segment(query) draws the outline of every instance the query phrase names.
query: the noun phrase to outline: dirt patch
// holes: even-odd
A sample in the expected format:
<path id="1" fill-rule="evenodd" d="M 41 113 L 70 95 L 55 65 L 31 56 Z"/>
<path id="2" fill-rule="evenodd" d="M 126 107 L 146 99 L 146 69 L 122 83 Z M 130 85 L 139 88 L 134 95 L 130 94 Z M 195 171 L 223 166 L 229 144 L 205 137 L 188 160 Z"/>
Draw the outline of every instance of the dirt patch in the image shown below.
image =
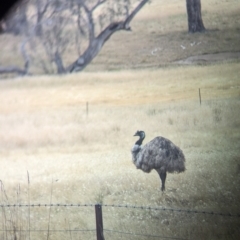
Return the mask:
<path id="1" fill-rule="evenodd" d="M 223 52 L 225 53 L 208 54 L 200 55 L 189 57 L 185 59 L 179 60 L 181 61 L 177 61 L 174 63 L 183 64 L 194 64 L 211 63 L 216 62 L 229 60 L 233 60 L 240 59 L 240 52 Z"/>

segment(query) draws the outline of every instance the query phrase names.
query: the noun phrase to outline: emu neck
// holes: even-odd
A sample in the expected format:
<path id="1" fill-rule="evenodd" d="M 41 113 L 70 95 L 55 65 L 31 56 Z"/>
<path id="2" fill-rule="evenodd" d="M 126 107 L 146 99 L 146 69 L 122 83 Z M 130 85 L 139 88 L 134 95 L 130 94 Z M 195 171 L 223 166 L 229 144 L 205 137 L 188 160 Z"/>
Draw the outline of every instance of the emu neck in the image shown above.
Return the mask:
<path id="1" fill-rule="evenodd" d="M 144 139 L 144 137 L 140 137 L 139 140 L 134 144 L 141 146 Z"/>

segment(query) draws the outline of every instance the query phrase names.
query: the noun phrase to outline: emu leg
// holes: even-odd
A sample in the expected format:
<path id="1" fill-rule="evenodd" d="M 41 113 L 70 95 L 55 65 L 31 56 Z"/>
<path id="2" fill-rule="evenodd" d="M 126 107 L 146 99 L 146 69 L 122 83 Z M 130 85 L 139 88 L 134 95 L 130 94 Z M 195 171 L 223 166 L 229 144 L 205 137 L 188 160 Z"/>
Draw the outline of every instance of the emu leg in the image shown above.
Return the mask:
<path id="1" fill-rule="evenodd" d="M 156 169 L 156 170 L 158 173 L 160 177 L 162 184 L 161 190 L 164 191 L 165 189 L 165 182 L 167 174 L 165 170 L 164 172 L 162 169 Z"/>

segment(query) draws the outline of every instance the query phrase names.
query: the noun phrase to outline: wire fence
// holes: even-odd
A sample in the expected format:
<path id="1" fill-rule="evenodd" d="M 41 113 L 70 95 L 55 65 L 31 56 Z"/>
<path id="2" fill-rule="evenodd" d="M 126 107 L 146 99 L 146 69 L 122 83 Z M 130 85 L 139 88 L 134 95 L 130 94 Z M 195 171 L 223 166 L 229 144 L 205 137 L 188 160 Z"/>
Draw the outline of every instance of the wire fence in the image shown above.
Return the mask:
<path id="1" fill-rule="evenodd" d="M 126 205 L 104 204 L 59 204 L 38 204 L 4 204 L 0 205 L 1 210 L 0 233 L 0 239 L 6 240 L 11 239 L 15 240 L 22 239 L 84 239 L 95 239 L 99 240 L 112 239 L 239 239 L 240 233 L 240 213 L 226 212 L 206 211 L 187 209 L 180 209 L 160 207 Z"/>

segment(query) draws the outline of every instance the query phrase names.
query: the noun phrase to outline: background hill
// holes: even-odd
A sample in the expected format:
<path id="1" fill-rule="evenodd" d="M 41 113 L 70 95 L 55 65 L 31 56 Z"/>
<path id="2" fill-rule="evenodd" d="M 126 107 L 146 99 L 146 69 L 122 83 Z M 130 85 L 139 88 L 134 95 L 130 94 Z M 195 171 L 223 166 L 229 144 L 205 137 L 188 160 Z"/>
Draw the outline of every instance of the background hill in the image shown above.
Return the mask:
<path id="1" fill-rule="evenodd" d="M 87 68 L 86 71 L 113 70 L 165 66 L 177 61 L 191 56 L 214 53 L 229 52 L 240 52 L 240 46 L 239 41 L 240 35 L 240 30 L 239 26 L 240 20 L 240 5 L 239 1 L 233 0 L 229 1 L 223 0 L 218 1 L 212 0 L 202 0 L 202 14 L 205 27 L 208 31 L 203 34 L 187 34 L 187 18 L 185 2 L 179 0 L 173 1 L 166 1 L 161 0 L 157 1 L 153 1 L 145 6 L 138 14 L 131 25 L 133 32 L 128 32 L 120 31 L 113 35 L 105 45 L 101 52 Z M 16 37 L 4 34 L 0 36 L 1 53 L 0 58 L 0 65 L 15 65 L 22 66 L 23 62 L 20 52 L 21 37 Z M 64 61 L 67 65 L 77 58 L 76 49 L 70 47 L 68 52 L 64 55 Z M 41 73 L 42 69 L 31 69 L 36 72 Z"/>

